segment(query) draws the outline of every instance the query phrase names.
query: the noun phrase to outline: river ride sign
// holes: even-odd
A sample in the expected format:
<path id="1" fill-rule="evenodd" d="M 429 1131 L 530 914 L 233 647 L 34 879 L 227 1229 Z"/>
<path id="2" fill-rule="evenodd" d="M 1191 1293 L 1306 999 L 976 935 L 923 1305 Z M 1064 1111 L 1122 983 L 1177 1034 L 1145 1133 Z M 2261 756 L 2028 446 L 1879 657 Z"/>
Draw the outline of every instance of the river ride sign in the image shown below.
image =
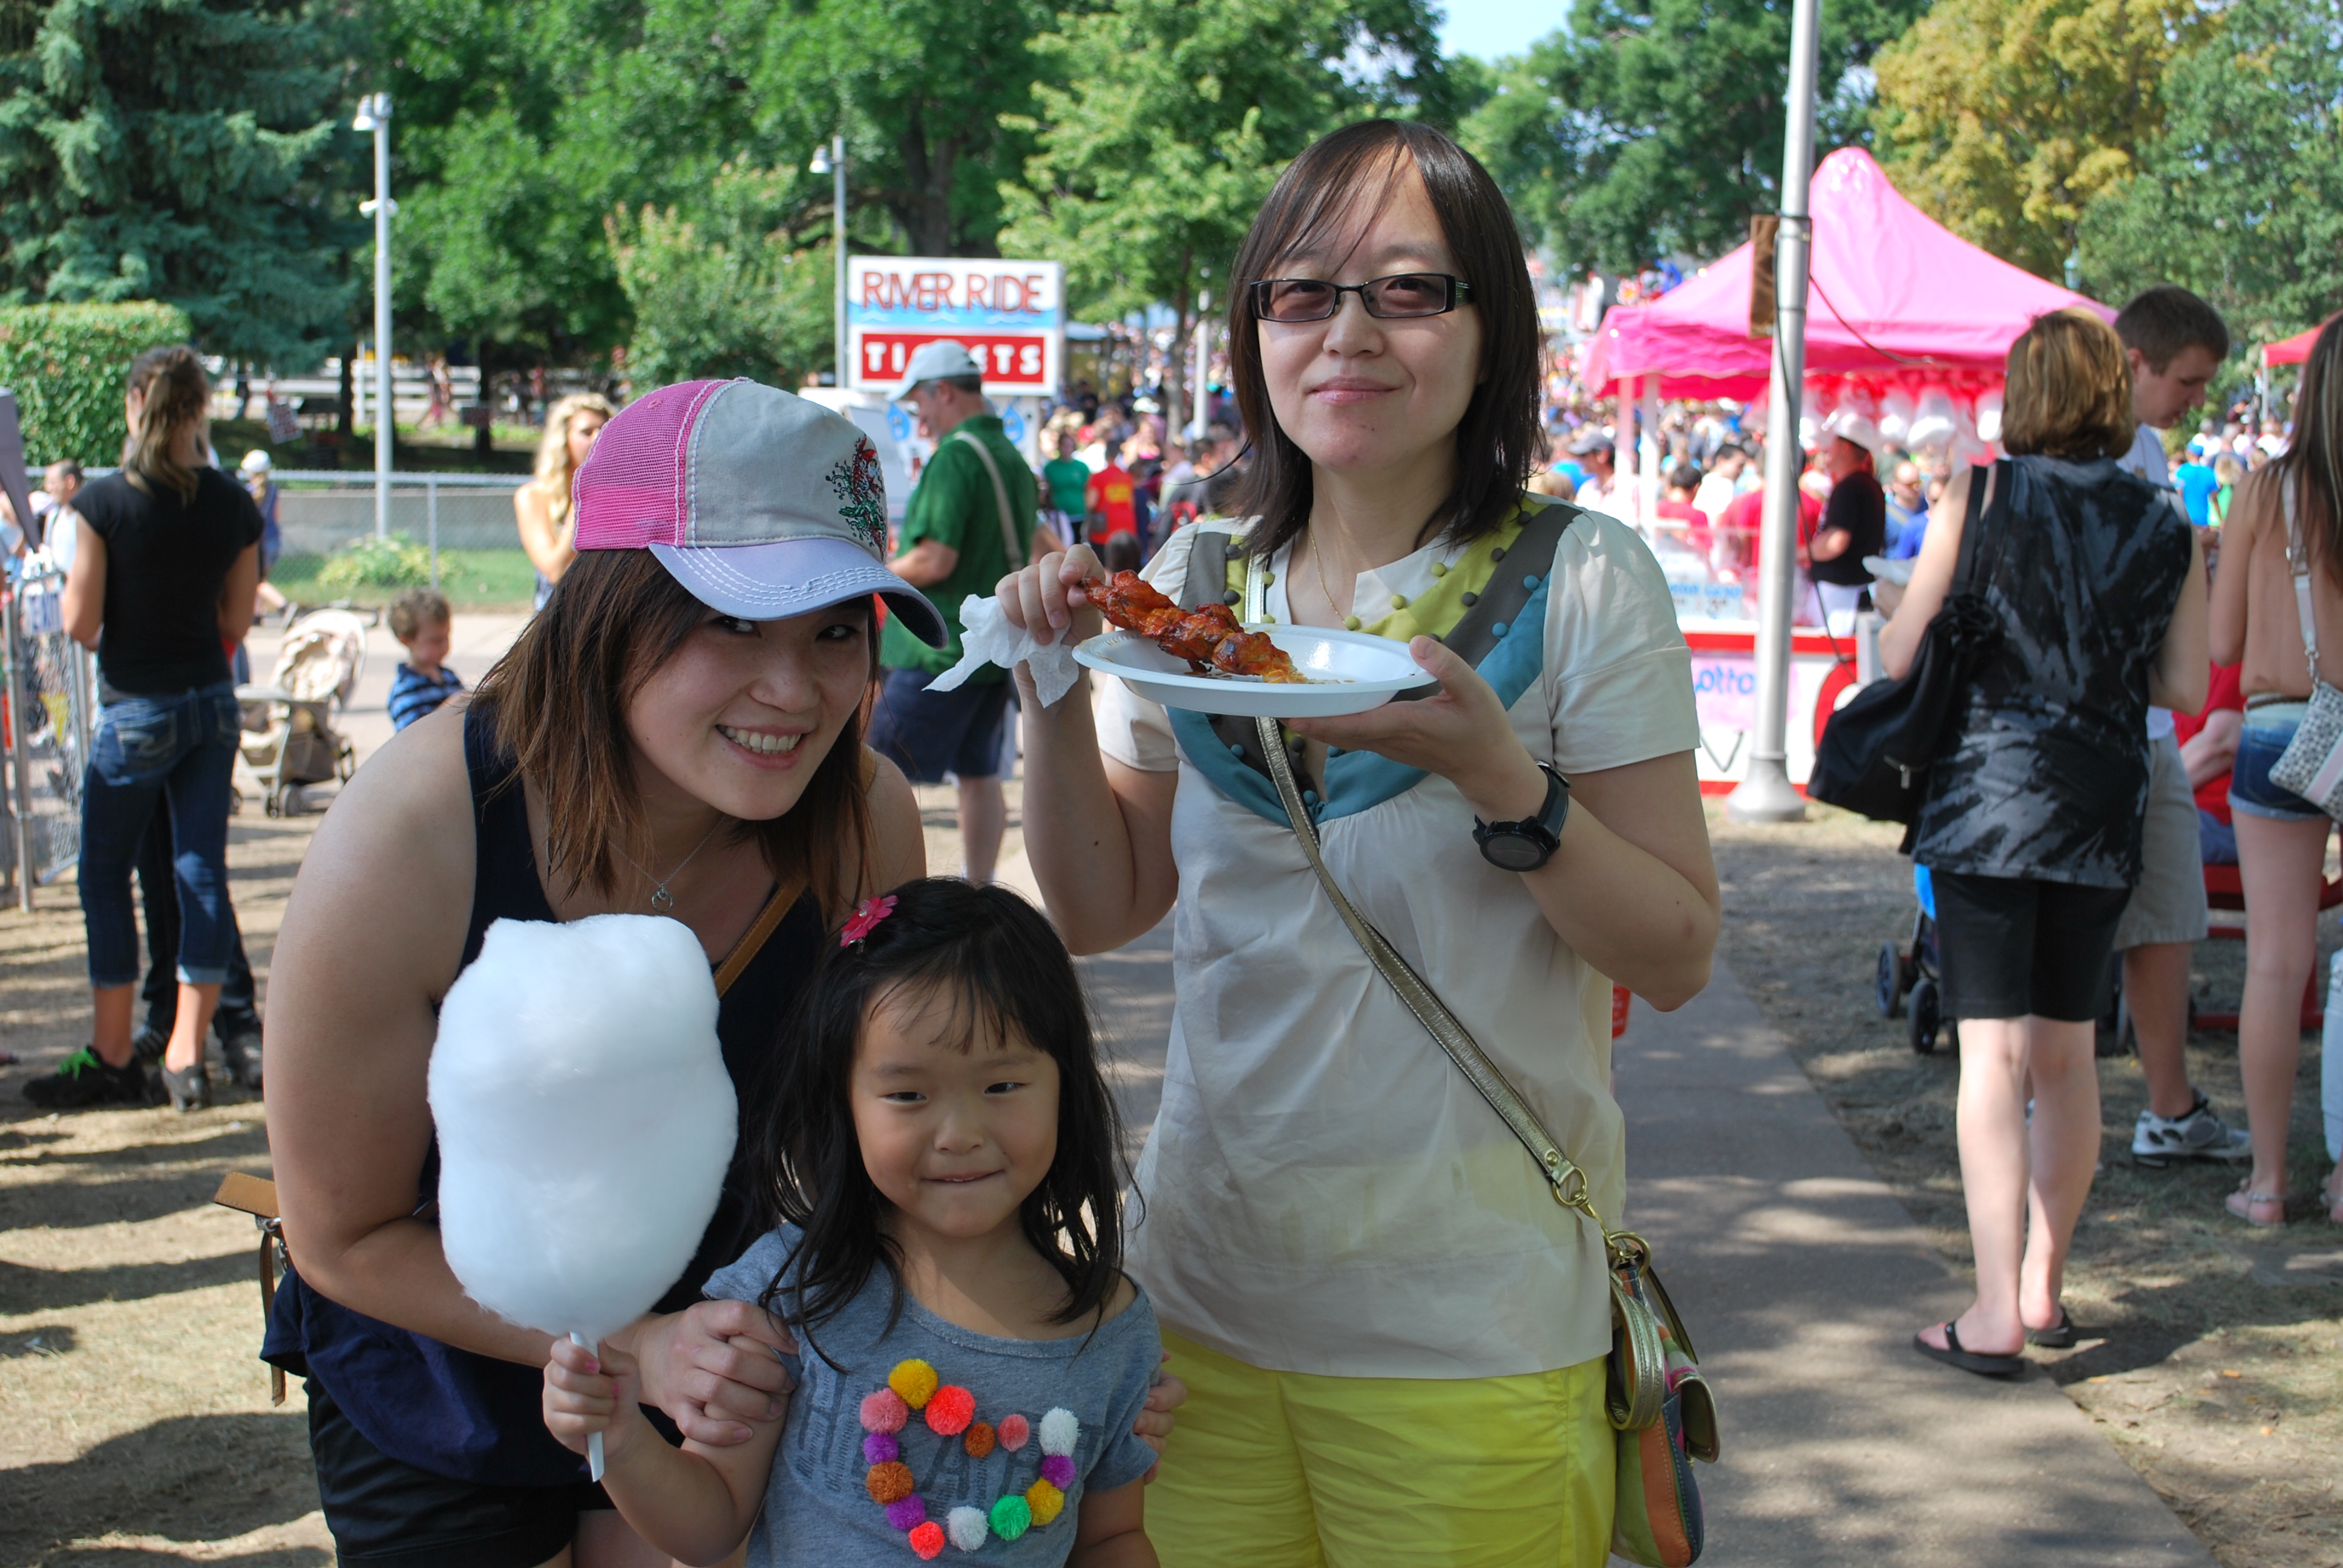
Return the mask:
<path id="1" fill-rule="evenodd" d="M 996 397 L 1053 397 L 1059 392 L 1064 355 L 1063 268 L 1060 263 L 1023 260 L 850 256 L 848 266 L 847 314 L 850 388 L 887 394 L 899 385 L 913 352 L 927 341 L 958 340 L 982 364 L 987 393 Z"/>

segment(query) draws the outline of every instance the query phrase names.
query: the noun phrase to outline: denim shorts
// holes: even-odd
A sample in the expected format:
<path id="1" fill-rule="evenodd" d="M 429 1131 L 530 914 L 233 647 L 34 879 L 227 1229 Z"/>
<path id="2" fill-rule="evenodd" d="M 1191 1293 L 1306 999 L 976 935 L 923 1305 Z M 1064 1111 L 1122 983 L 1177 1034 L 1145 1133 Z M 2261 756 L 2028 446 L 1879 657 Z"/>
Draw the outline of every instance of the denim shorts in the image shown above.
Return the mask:
<path id="1" fill-rule="evenodd" d="M 2296 736 L 2307 703 L 2290 700 L 2248 708 L 2233 766 L 2229 799 L 2233 810 L 2269 820 L 2322 820 L 2327 814 L 2306 799 L 2270 781 L 2269 772 Z"/>

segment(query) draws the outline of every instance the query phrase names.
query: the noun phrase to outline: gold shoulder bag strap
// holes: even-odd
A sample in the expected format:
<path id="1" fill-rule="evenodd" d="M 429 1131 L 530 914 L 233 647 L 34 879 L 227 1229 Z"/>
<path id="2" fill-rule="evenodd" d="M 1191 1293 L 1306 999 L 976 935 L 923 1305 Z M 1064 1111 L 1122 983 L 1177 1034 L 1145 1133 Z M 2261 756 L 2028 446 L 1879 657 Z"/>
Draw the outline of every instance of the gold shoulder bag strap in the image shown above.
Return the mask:
<path id="1" fill-rule="evenodd" d="M 988 474 L 994 493 L 1004 548 L 1011 571 L 1021 569 L 1026 564 L 1024 548 L 1019 539 L 1003 477 L 991 453 L 980 437 L 963 427 L 954 432 L 954 438 L 966 443 L 975 453 Z"/>
<path id="2" fill-rule="evenodd" d="M 1614 1307 L 1615 1363 L 1607 1400 L 1611 1422 L 1621 1430 L 1639 1430 L 1659 1420 L 1665 1393 L 1664 1353 L 1658 1322 L 1621 1283 L 1617 1268 L 1626 1263 L 1648 1270 L 1650 1247 L 1639 1235 L 1610 1230 L 1592 1205 L 1588 1178 L 1560 1147 L 1514 1087 L 1455 1016 L 1383 935 L 1355 909 L 1325 866 L 1315 828 L 1302 801 L 1277 720 L 1264 716 L 1257 719 L 1260 744 L 1297 839 L 1328 898 L 1362 950 L 1418 1020 L 1537 1163 L 1556 1201 L 1582 1214 L 1604 1236 Z M 1256 557 L 1248 568 L 1243 619 L 1258 625 L 1265 615 L 1263 562 Z M 1694 1354 L 1680 1322 L 1670 1322 L 1688 1357 Z"/>

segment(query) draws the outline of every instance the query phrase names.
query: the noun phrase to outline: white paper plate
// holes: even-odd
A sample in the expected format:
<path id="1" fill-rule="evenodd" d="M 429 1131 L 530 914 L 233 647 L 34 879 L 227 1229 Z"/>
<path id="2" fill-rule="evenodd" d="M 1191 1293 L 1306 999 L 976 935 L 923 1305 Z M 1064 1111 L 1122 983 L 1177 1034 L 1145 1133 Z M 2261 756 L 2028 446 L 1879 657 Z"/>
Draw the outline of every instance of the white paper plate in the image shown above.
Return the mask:
<path id="1" fill-rule="evenodd" d="M 1292 718 L 1328 717 L 1365 711 L 1384 704 L 1398 691 L 1434 684 L 1409 656 L 1404 644 L 1367 634 L 1337 629 L 1275 625 L 1252 625 L 1246 629 L 1267 633 L 1312 682 L 1305 684 L 1270 683 L 1249 678 L 1194 676 L 1184 660 L 1162 650 L 1152 640 L 1117 629 L 1075 646 L 1072 656 L 1084 666 L 1122 678 L 1139 695 L 1166 706 L 1222 715 Z"/>

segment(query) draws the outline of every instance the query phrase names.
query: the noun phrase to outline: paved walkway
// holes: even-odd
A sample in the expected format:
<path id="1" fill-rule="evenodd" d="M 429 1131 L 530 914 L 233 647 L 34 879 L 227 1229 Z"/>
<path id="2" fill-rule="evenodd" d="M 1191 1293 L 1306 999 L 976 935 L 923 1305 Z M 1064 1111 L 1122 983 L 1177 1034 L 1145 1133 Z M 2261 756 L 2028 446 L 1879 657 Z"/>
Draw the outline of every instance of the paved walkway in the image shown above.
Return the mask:
<path id="1" fill-rule="evenodd" d="M 1699 1472 L 1716 1568 L 2016 1564 L 2208 1568 L 2213 1558 L 2068 1399 L 2039 1372 L 2000 1384 L 1927 1362 L 1907 1346 L 1918 1325 L 1961 1311 L 1970 1294 L 1964 1278 L 1931 1245 L 1867 1163 L 1730 971 L 1720 965 L 1707 991 L 1673 1016 L 1637 1005 L 1616 1060 L 1616 1088 L 1629 1123 L 1631 1226 L 1647 1237 L 1719 1392 L 1725 1456 Z"/>

